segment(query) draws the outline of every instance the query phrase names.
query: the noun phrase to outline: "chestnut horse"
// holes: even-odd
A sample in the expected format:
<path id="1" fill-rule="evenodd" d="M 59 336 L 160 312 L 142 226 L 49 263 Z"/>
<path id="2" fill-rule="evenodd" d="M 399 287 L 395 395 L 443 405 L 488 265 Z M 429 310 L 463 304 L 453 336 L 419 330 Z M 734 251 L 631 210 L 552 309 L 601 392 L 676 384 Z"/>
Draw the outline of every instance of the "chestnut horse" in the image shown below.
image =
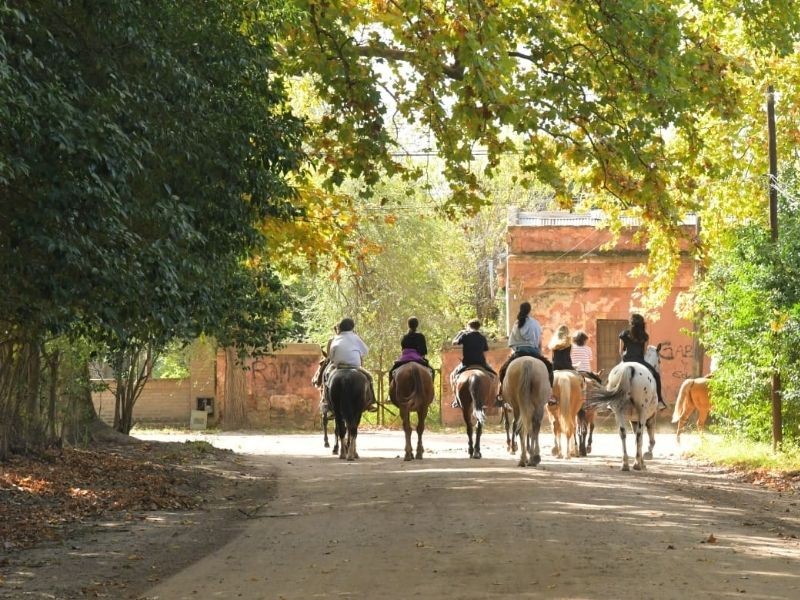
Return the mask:
<path id="1" fill-rule="evenodd" d="M 644 458 L 652 459 L 652 450 L 655 444 L 654 432 L 657 409 L 657 395 L 655 378 L 646 366 L 635 362 L 624 362 L 615 366 L 610 373 L 606 388 L 591 392 L 586 402 L 591 405 L 608 404 L 615 415 L 622 444 L 623 454 L 622 471 L 630 471 L 626 442 L 627 423 L 630 419 L 636 438 L 636 456 L 634 466 L 634 470 L 645 470 Z M 644 426 L 647 430 L 650 444 L 646 455 L 642 451 Z"/>
<path id="2" fill-rule="evenodd" d="M 702 433 L 711 407 L 709 394 L 708 377 L 693 378 L 687 379 L 681 385 L 677 398 L 671 423 L 677 423 L 676 439 L 680 443 L 681 428 L 685 426 L 688 420 L 695 410 L 697 410 L 697 430 Z"/>
<path id="3" fill-rule="evenodd" d="M 478 459 L 482 457 L 480 449 L 480 440 L 486 416 L 484 410 L 487 405 L 495 399 L 497 391 L 497 382 L 495 376 L 478 367 L 471 367 L 459 374 L 454 383 L 455 395 L 461 406 L 463 418 L 466 425 L 468 438 L 468 451 L 471 458 Z M 476 424 L 474 428 L 475 432 L 475 441 L 473 445 L 473 417 Z"/>
<path id="4" fill-rule="evenodd" d="M 554 382 L 552 392 L 556 404 L 547 404 L 547 411 L 554 437 L 553 455 L 559 458 L 569 458 L 578 454 L 575 442 L 576 420 L 584 402 L 583 389 L 583 378 L 577 371 L 569 370 L 555 370 L 554 375 Z M 561 438 L 562 432 L 566 439 L 566 444 L 562 447 Z"/>
<path id="5" fill-rule="evenodd" d="M 396 369 L 390 386 L 390 401 L 399 408 L 405 434 L 405 461 L 423 458 L 422 436 L 425 428 L 425 421 L 429 407 L 434 399 L 433 380 L 429 368 L 415 362 L 409 362 Z M 410 412 L 417 412 L 417 441 L 416 456 L 412 453 L 411 436 L 411 423 Z"/>
<path id="6" fill-rule="evenodd" d="M 337 444 L 340 448 L 339 458 L 350 461 L 359 458 L 356 448 L 356 441 L 358 429 L 362 414 L 369 405 L 371 399 L 370 384 L 366 374 L 357 368 L 353 367 L 340 366 L 333 371 L 328 379 L 326 390 L 328 404 L 333 411 L 335 420 L 335 431 L 337 438 Z"/>
<path id="7" fill-rule="evenodd" d="M 522 356 L 511 362 L 507 369 L 503 387 L 504 397 L 513 410 L 514 416 L 514 429 L 519 433 L 521 454 L 518 465 L 524 467 L 529 465 L 537 466 L 541 461 L 539 434 L 544 414 L 544 408 L 551 393 L 547 368 L 541 360 L 530 356 Z"/>

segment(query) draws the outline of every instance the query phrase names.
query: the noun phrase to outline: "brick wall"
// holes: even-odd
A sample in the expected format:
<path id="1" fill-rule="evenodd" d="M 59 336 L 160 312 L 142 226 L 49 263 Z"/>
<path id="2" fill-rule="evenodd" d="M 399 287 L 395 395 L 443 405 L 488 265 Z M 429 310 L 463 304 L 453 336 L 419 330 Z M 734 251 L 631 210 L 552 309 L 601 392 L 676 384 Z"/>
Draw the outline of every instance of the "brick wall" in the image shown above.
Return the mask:
<path id="1" fill-rule="evenodd" d="M 286 428 L 315 429 L 319 423 L 319 391 L 310 383 L 318 366 L 321 355 L 319 346 L 312 344 L 290 344 L 277 353 L 248 361 L 246 375 L 248 395 L 248 416 L 253 427 L 279 429 Z M 216 396 L 221 412 L 225 411 L 225 380 L 226 360 L 224 352 L 220 350 L 217 355 L 216 368 Z"/>

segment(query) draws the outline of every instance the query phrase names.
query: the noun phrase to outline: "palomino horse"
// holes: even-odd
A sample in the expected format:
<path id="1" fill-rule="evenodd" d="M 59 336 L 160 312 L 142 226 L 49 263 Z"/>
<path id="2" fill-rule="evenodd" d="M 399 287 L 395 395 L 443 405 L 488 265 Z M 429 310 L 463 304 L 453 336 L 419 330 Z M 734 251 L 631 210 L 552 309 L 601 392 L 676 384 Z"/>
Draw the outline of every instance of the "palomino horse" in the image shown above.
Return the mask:
<path id="1" fill-rule="evenodd" d="M 468 451 L 471 458 L 478 459 L 482 457 L 480 450 L 480 440 L 486 416 L 484 410 L 496 396 L 497 383 L 495 377 L 483 369 L 472 367 L 462 372 L 455 380 L 454 389 L 456 397 L 461 406 L 463 418 L 466 425 L 469 443 Z M 475 421 L 475 442 L 473 445 L 473 417 Z"/>
<path id="2" fill-rule="evenodd" d="M 366 374 L 356 367 L 338 367 L 329 376 L 327 384 L 327 391 L 328 403 L 333 411 L 335 420 L 335 432 L 340 450 L 339 458 L 350 461 L 359 458 L 356 448 L 356 440 L 361 416 L 368 406 L 371 398 L 369 381 Z"/>
<path id="3" fill-rule="evenodd" d="M 518 465 L 524 467 L 529 465 L 537 466 L 541 461 L 539 434 L 544 414 L 544 408 L 551 393 L 547 368 L 541 360 L 528 356 L 522 356 L 511 362 L 506 373 L 503 389 L 503 394 L 514 413 L 514 429 L 519 432 L 521 456 Z"/>
<path id="4" fill-rule="evenodd" d="M 672 423 L 677 423 L 676 437 L 679 444 L 681 428 L 685 426 L 690 416 L 697 410 L 697 430 L 702 432 L 711 407 L 709 394 L 708 377 L 693 378 L 687 379 L 682 383 L 677 397 L 672 419 Z"/>
<path id="5" fill-rule="evenodd" d="M 320 402 L 319 407 L 324 438 L 324 448 L 330 447 L 327 430 L 328 422 L 334 419 L 334 415 L 326 397 L 323 382 L 323 378 L 324 372 L 329 363 L 326 356 L 320 362 L 317 370 L 312 379 L 312 384 L 320 391 Z M 339 448 L 338 437 L 335 437 L 335 444 L 332 453 L 337 455 Z"/>
<path id="6" fill-rule="evenodd" d="M 410 362 L 396 368 L 390 388 L 390 401 L 399 408 L 405 434 L 405 461 L 423 458 L 422 436 L 425 428 L 425 421 L 429 407 L 433 400 L 434 394 L 433 380 L 429 369 L 417 362 Z M 417 441 L 416 456 L 412 453 L 411 436 L 411 423 L 410 414 L 413 410 L 417 413 Z"/>
<path id="7" fill-rule="evenodd" d="M 583 390 L 583 378 L 577 371 L 567 370 L 555 370 L 554 375 L 554 382 L 552 392 L 556 404 L 547 404 L 547 411 L 554 437 L 553 455 L 559 458 L 568 458 L 578 455 L 575 442 L 576 422 L 578 414 L 584 403 Z M 567 439 L 564 447 L 561 443 L 561 436 L 562 432 Z"/>
<path id="8" fill-rule="evenodd" d="M 605 390 L 601 389 L 591 393 L 587 402 L 591 405 L 608 404 L 616 417 L 623 449 L 623 471 L 629 471 L 629 460 L 626 444 L 627 421 L 631 421 L 636 438 L 636 455 L 634 470 L 645 470 L 644 457 L 652 458 L 652 450 L 655 444 L 654 431 L 657 402 L 656 384 L 653 375 L 646 366 L 635 362 L 624 362 L 615 366 L 609 374 L 608 382 Z M 643 425 L 647 428 L 650 444 L 648 452 L 643 456 L 642 450 L 643 440 Z"/>

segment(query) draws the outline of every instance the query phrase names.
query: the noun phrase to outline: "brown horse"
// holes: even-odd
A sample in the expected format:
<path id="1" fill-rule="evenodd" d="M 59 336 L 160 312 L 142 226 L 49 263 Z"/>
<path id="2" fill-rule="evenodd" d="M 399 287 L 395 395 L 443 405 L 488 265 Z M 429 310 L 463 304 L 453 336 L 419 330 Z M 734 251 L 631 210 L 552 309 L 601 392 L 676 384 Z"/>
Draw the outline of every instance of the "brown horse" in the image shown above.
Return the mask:
<path id="1" fill-rule="evenodd" d="M 577 371 L 567 370 L 555 370 L 554 375 L 553 394 L 556 404 L 547 404 L 547 410 L 554 437 L 553 455 L 559 458 L 569 458 L 578 454 L 575 442 L 576 420 L 584 402 L 583 391 L 583 378 Z M 561 445 L 561 433 L 566 437 L 566 446 Z"/>
<path id="2" fill-rule="evenodd" d="M 511 362 L 506 373 L 503 389 L 504 396 L 514 413 L 514 429 L 519 432 L 521 453 L 518 465 L 524 467 L 529 465 L 537 466 L 541 461 L 539 434 L 544 414 L 544 407 L 551 393 L 547 368 L 541 360 L 530 356 L 522 356 Z"/>
<path id="3" fill-rule="evenodd" d="M 422 436 L 424 431 L 427 413 L 434 397 L 433 380 L 429 369 L 417 362 L 410 362 L 396 368 L 390 387 L 390 401 L 399 408 L 405 434 L 405 461 L 423 458 Z M 412 453 L 411 436 L 411 423 L 410 412 L 417 412 L 417 441 L 416 456 Z"/>
<path id="4" fill-rule="evenodd" d="M 461 406 L 463 418 L 466 425 L 469 443 L 468 450 L 470 458 L 481 459 L 480 440 L 486 416 L 484 410 L 497 395 L 497 382 L 495 377 L 488 372 L 478 367 L 472 367 L 462 372 L 455 380 L 454 388 L 456 397 Z M 473 445 L 473 417 L 475 421 L 475 442 Z"/>
<path id="5" fill-rule="evenodd" d="M 692 413 L 697 409 L 697 430 L 702 432 L 711 407 L 708 383 L 709 379 L 705 377 L 685 380 L 681 386 L 677 398 L 671 423 L 677 423 L 676 437 L 679 444 L 681 428 L 685 426 Z"/>

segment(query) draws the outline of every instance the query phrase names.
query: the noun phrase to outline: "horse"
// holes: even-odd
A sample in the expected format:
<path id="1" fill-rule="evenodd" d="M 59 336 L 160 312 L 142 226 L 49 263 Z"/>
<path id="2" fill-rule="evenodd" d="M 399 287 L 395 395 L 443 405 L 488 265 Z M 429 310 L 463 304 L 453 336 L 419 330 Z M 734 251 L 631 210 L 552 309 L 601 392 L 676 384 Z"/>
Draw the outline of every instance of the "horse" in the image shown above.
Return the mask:
<path id="1" fill-rule="evenodd" d="M 677 397 L 672 418 L 672 423 L 677 423 L 676 437 L 679 444 L 681 428 L 685 426 L 692 413 L 697 409 L 697 429 L 702 433 L 711 407 L 708 382 L 708 377 L 688 378 L 682 383 Z"/>
<path id="2" fill-rule="evenodd" d="M 427 412 L 434 398 L 433 380 L 429 368 L 415 362 L 408 362 L 396 369 L 390 386 L 390 401 L 398 407 L 402 418 L 405 435 L 405 461 L 409 461 L 415 458 L 421 460 L 423 456 L 422 436 L 424 431 Z M 417 441 L 416 456 L 412 453 L 411 436 L 411 423 L 410 414 L 413 410 L 417 412 Z"/>
<path id="3" fill-rule="evenodd" d="M 511 362 L 506 372 L 503 389 L 503 393 L 514 414 L 514 428 L 520 438 L 520 458 L 518 465 L 522 467 L 538 465 L 541 461 L 539 434 L 544 414 L 544 408 L 551 393 L 551 388 L 546 366 L 541 360 L 528 356 L 522 356 Z"/>
<path id="4" fill-rule="evenodd" d="M 460 403 L 469 441 L 468 452 L 471 458 L 478 459 L 482 457 L 480 449 L 480 440 L 486 416 L 484 410 L 496 396 L 496 381 L 493 375 L 481 368 L 471 367 L 459 374 L 454 383 L 455 396 Z M 476 422 L 475 431 L 475 442 L 473 446 L 473 416 Z"/>
<path id="5" fill-rule="evenodd" d="M 576 422 L 578 414 L 582 407 L 584 401 L 583 394 L 583 378 L 577 371 L 567 370 L 555 370 L 554 375 L 554 381 L 552 391 L 556 404 L 547 404 L 547 411 L 554 437 L 553 455 L 559 458 L 568 458 L 578 455 L 575 442 Z M 562 432 L 567 440 L 564 448 L 561 444 L 561 436 Z"/>
<path id="6" fill-rule="evenodd" d="M 317 370 L 312 378 L 312 385 L 318 389 L 320 393 L 320 400 L 319 407 L 324 439 L 324 448 L 330 448 L 327 429 L 328 422 L 335 418 L 325 394 L 323 379 L 324 372 L 329 363 L 327 356 L 323 355 L 323 359 L 321 359 Z M 336 437 L 334 447 L 332 453 L 337 454 L 339 450 L 338 437 Z"/>
<path id="7" fill-rule="evenodd" d="M 624 362 L 615 366 L 610 372 L 606 388 L 591 392 L 587 402 L 591 405 L 608 404 L 615 416 L 619 429 L 623 452 L 622 471 L 630 471 L 626 442 L 626 430 L 627 420 L 631 421 L 636 438 L 636 457 L 633 469 L 638 470 L 645 470 L 644 458 L 651 459 L 655 441 L 654 434 L 655 418 L 657 411 L 657 398 L 655 378 L 647 366 L 634 362 Z M 646 426 L 649 438 L 649 449 L 646 454 L 642 454 L 643 436 L 643 425 Z"/>
<path id="8" fill-rule="evenodd" d="M 350 461 L 359 458 L 356 448 L 356 440 L 361 416 L 371 401 L 370 384 L 366 374 L 356 367 L 344 367 L 340 366 L 332 372 L 328 379 L 327 386 L 327 395 L 328 403 L 333 411 L 335 420 L 335 433 L 337 437 L 337 444 L 340 448 L 339 458 Z"/>

